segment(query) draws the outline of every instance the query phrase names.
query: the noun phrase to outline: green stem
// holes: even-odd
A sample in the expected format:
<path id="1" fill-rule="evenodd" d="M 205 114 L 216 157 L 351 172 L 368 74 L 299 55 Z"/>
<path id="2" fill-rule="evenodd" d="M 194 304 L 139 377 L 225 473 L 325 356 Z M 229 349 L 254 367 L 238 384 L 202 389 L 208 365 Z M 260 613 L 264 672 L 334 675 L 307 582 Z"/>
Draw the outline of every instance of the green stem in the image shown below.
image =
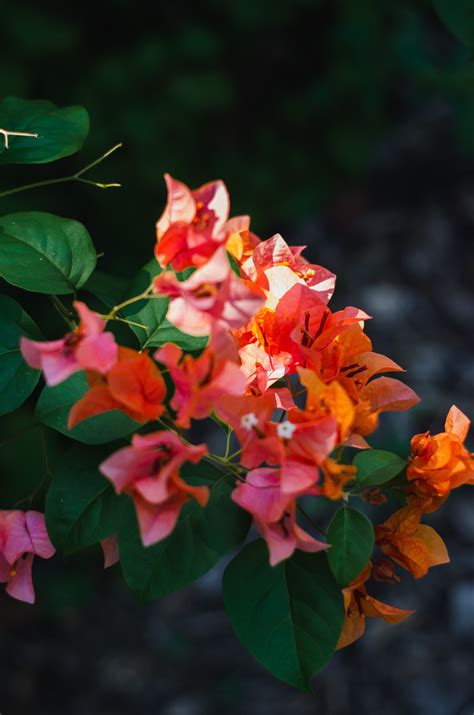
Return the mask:
<path id="1" fill-rule="evenodd" d="M 15 188 L 0 192 L 0 198 L 1 198 L 32 189 L 58 184 L 72 182 L 76 181 L 91 184 L 99 188 L 103 188 L 120 187 L 120 184 L 115 183 L 105 184 L 81 178 L 84 174 L 103 161 L 123 145 L 120 143 L 111 148 L 106 152 L 95 160 L 74 174 L 68 176 L 45 180 L 20 186 Z"/>
<path id="2" fill-rule="evenodd" d="M 296 504 L 299 511 L 307 520 L 313 527 L 314 529 L 320 533 L 325 537 L 327 536 L 326 531 L 323 530 L 313 519 L 300 504 Z"/>
<path id="3" fill-rule="evenodd" d="M 107 320 L 115 319 L 116 314 L 121 310 L 126 307 L 142 300 L 149 298 L 151 293 L 153 289 L 153 281 L 144 292 L 132 298 L 126 300 L 113 307 L 109 314 L 103 317 Z"/>
<path id="4" fill-rule="evenodd" d="M 57 311 L 65 321 L 70 329 L 74 331 L 77 326 L 75 322 L 72 318 L 69 312 L 60 299 L 55 295 L 48 296 L 50 300 L 53 304 Z"/>

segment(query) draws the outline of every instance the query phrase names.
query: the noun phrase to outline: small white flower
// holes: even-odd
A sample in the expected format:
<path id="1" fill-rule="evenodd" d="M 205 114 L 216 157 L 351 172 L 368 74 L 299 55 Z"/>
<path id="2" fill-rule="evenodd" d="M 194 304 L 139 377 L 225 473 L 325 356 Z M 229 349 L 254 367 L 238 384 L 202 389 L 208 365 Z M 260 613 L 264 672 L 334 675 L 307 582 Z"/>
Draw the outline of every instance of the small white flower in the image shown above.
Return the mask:
<path id="1" fill-rule="evenodd" d="M 258 419 L 255 413 L 251 412 L 242 416 L 240 422 L 241 426 L 247 430 L 251 432 L 252 428 L 258 424 Z"/>
<path id="2" fill-rule="evenodd" d="M 286 439 L 291 439 L 296 428 L 296 425 L 287 420 L 277 425 L 277 433 L 279 437 Z"/>

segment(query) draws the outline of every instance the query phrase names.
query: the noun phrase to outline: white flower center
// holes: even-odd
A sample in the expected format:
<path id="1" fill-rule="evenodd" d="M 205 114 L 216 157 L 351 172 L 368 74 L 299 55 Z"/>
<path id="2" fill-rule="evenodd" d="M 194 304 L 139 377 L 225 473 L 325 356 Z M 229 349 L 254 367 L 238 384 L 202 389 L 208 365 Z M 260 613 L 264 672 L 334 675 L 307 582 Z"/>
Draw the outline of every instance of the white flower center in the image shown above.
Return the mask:
<path id="1" fill-rule="evenodd" d="M 258 419 L 254 412 L 246 414 L 241 417 L 240 423 L 242 427 L 249 431 L 258 424 Z"/>
<path id="2" fill-rule="evenodd" d="M 296 428 L 296 425 L 287 420 L 277 425 L 277 433 L 280 438 L 291 439 Z"/>

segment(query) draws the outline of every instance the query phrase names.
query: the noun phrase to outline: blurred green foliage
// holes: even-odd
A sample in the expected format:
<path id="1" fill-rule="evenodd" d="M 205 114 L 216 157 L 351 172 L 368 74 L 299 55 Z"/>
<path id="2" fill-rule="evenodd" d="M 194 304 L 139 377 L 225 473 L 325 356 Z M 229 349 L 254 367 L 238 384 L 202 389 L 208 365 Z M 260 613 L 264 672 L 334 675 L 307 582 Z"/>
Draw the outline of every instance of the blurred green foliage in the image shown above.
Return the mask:
<path id="1" fill-rule="evenodd" d="M 164 203 L 163 171 L 169 171 L 192 186 L 221 176 L 230 187 L 234 213 L 249 212 L 254 218 L 254 229 L 265 236 L 302 216 L 312 215 L 341 187 L 352 183 L 370 169 L 379 141 L 401 117 L 440 99 L 451 108 L 455 132 L 464 149 L 473 152 L 474 74 L 468 50 L 441 20 L 442 0 L 406 0 L 395 3 L 378 0 L 237 0 L 143 4 L 124 0 L 103 2 L 98 11 L 46 0 L 40 4 L 25 0 L 2 24 L 1 93 L 48 98 L 61 105 L 81 103 L 90 111 L 92 128 L 85 159 L 94 158 L 115 142 L 124 141 L 125 149 L 96 170 L 97 179 L 122 181 L 124 189 L 102 192 L 91 187 L 69 185 L 5 199 L 5 210 L 38 209 L 57 211 L 86 223 L 99 250 L 106 251 L 101 266 L 127 275 L 151 256 L 155 221 Z M 84 164 L 82 158 L 61 162 L 53 168 L 34 167 L 34 178 L 63 174 Z M 10 167 L 1 175 L 4 188 L 19 182 L 18 168 Z"/>

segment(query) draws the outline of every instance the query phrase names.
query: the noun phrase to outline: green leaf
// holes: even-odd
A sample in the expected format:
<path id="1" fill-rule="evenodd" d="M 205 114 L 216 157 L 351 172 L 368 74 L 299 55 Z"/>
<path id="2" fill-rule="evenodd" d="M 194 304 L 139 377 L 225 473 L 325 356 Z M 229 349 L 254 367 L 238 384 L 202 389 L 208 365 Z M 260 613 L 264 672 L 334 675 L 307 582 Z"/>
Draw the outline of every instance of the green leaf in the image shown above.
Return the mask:
<path id="1" fill-rule="evenodd" d="M 126 278 L 111 275 L 99 270 L 95 270 L 82 287 L 82 290 L 87 291 L 100 300 L 107 308 L 112 308 L 120 302 L 127 286 L 128 282 Z"/>
<path id="2" fill-rule="evenodd" d="M 65 454 L 61 462 L 57 467 L 46 497 L 45 514 L 48 533 L 54 544 L 64 555 L 68 555 L 97 543 L 101 540 L 118 532 L 127 502 L 127 497 L 116 495 L 111 484 L 98 472 L 98 466 L 108 454 L 99 449 L 86 450 L 82 447 L 75 446 Z"/>
<path id="3" fill-rule="evenodd" d="M 364 514 L 351 508 L 341 507 L 334 516 L 328 528 L 327 535 L 327 542 L 332 545 L 328 552 L 328 559 L 331 570 L 339 586 L 346 586 L 354 580 L 366 565 L 372 554 L 374 546 L 374 531 L 371 523 Z"/>
<path id="4" fill-rule="evenodd" d="M 40 377 L 41 372 L 28 366 L 21 355 L 19 344 L 21 335 L 34 340 L 42 340 L 43 336 L 36 325 L 29 316 L 16 301 L 6 296 L 0 296 L 0 416 L 16 409 L 27 399 L 34 389 Z"/>
<path id="5" fill-rule="evenodd" d="M 97 257 L 90 235 L 84 226 L 77 221 L 42 212 L 23 212 L 0 217 L 0 276 L 10 283 L 26 290 L 49 294 L 63 294 L 72 293 L 84 284 L 95 268 Z"/>
<path id="6" fill-rule="evenodd" d="M 474 48 L 474 3 L 470 0 L 433 0 L 435 10 L 442 21 L 456 38 L 461 42 L 471 48 Z"/>
<path id="7" fill-rule="evenodd" d="M 135 334 L 142 349 L 146 347 L 151 347 L 156 345 L 155 339 L 162 324 L 165 319 L 168 307 L 168 299 L 164 297 L 145 300 L 131 305 L 123 311 L 123 315 L 128 319 L 146 326 L 146 329 L 131 325 L 130 328 Z M 123 300 L 134 297 L 145 291 L 150 285 L 153 279 L 162 271 L 157 261 L 153 258 L 144 266 L 133 279 Z"/>
<path id="8" fill-rule="evenodd" d="M 79 372 L 72 375 L 69 379 L 54 387 L 45 387 L 41 394 L 36 407 L 36 417 L 44 424 L 75 440 L 88 444 L 103 444 L 127 436 L 139 428 L 139 424 L 126 415 L 119 411 L 110 411 L 83 421 L 70 431 L 67 426 L 68 415 L 72 407 L 85 393 L 89 389 L 83 372 Z"/>
<path id="9" fill-rule="evenodd" d="M 336 647 L 343 624 L 344 612 L 341 592 L 330 570 L 325 553 L 309 554 L 297 550 L 292 557 L 274 567 L 269 566 L 267 546 L 259 539 L 245 547 L 226 569 L 223 582 L 225 606 L 233 628 L 238 638 L 251 654 L 275 676 L 301 689 L 310 690 L 310 679 L 329 661 Z"/>
<path id="10" fill-rule="evenodd" d="M 368 487 L 382 484 L 396 477 L 406 466 L 406 461 L 397 455 L 388 451 L 371 449 L 362 451 L 354 458 L 353 463 L 357 468 L 357 483 L 359 487 L 364 489 Z"/>
<path id="11" fill-rule="evenodd" d="M 130 306 L 122 313 L 130 320 L 145 325 L 146 330 L 137 326 L 130 326 L 135 334 L 142 349 L 146 347 L 158 347 L 163 345 L 167 342 L 171 342 L 179 346 L 185 351 L 189 352 L 202 350 L 208 342 L 208 337 L 197 337 L 186 334 L 180 331 L 166 319 L 169 299 L 164 297 L 150 300 L 144 300 Z M 151 259 L 136 275 L 123 300 L 139 295 L 150 285 L 154 277 L 161 272 L 161 268 L 155 259 Z"/>
<path id="12" fill-rule="evenodd" d="M 171 535 L 157 544 L 146 548 L 142 547 L 134 512 L 125 528 L 120 531 L 120 545 L 121 563 L 126 581 L 132 591 L 142 600 L 159 598 L 173 592 L 200 577 L 212 568 L 224 554 L 242 542 L 248 530 L 250 522 L 249 515 L 229 499 L 233 486 L 214 466 L 202 461 L 199 465 L 185 464 L 182 470 L 182 477 L 193 484 L 203 484 L 211 487 L 209 502 L 204 509 L 194 499 L 185 505 L 175 528 Z"/>
<path id="13" fill-rule="evenodd" d="M 89 117 L 87 112 L 82 106 L 73 106 L 60 109 L 51 102 L 42 100 L 25 100 L 14 97 L 6 97 L 0 105 L 0 128 L 10 131 L 18 131 L 38 134 L 38 138 L 9 136 L 9 149 L 4 146 L 3 137 L 0 137 L 0 164 L 25 164 L 47 163 L 76 153 L 83 145 L 89 131 Z"/>

